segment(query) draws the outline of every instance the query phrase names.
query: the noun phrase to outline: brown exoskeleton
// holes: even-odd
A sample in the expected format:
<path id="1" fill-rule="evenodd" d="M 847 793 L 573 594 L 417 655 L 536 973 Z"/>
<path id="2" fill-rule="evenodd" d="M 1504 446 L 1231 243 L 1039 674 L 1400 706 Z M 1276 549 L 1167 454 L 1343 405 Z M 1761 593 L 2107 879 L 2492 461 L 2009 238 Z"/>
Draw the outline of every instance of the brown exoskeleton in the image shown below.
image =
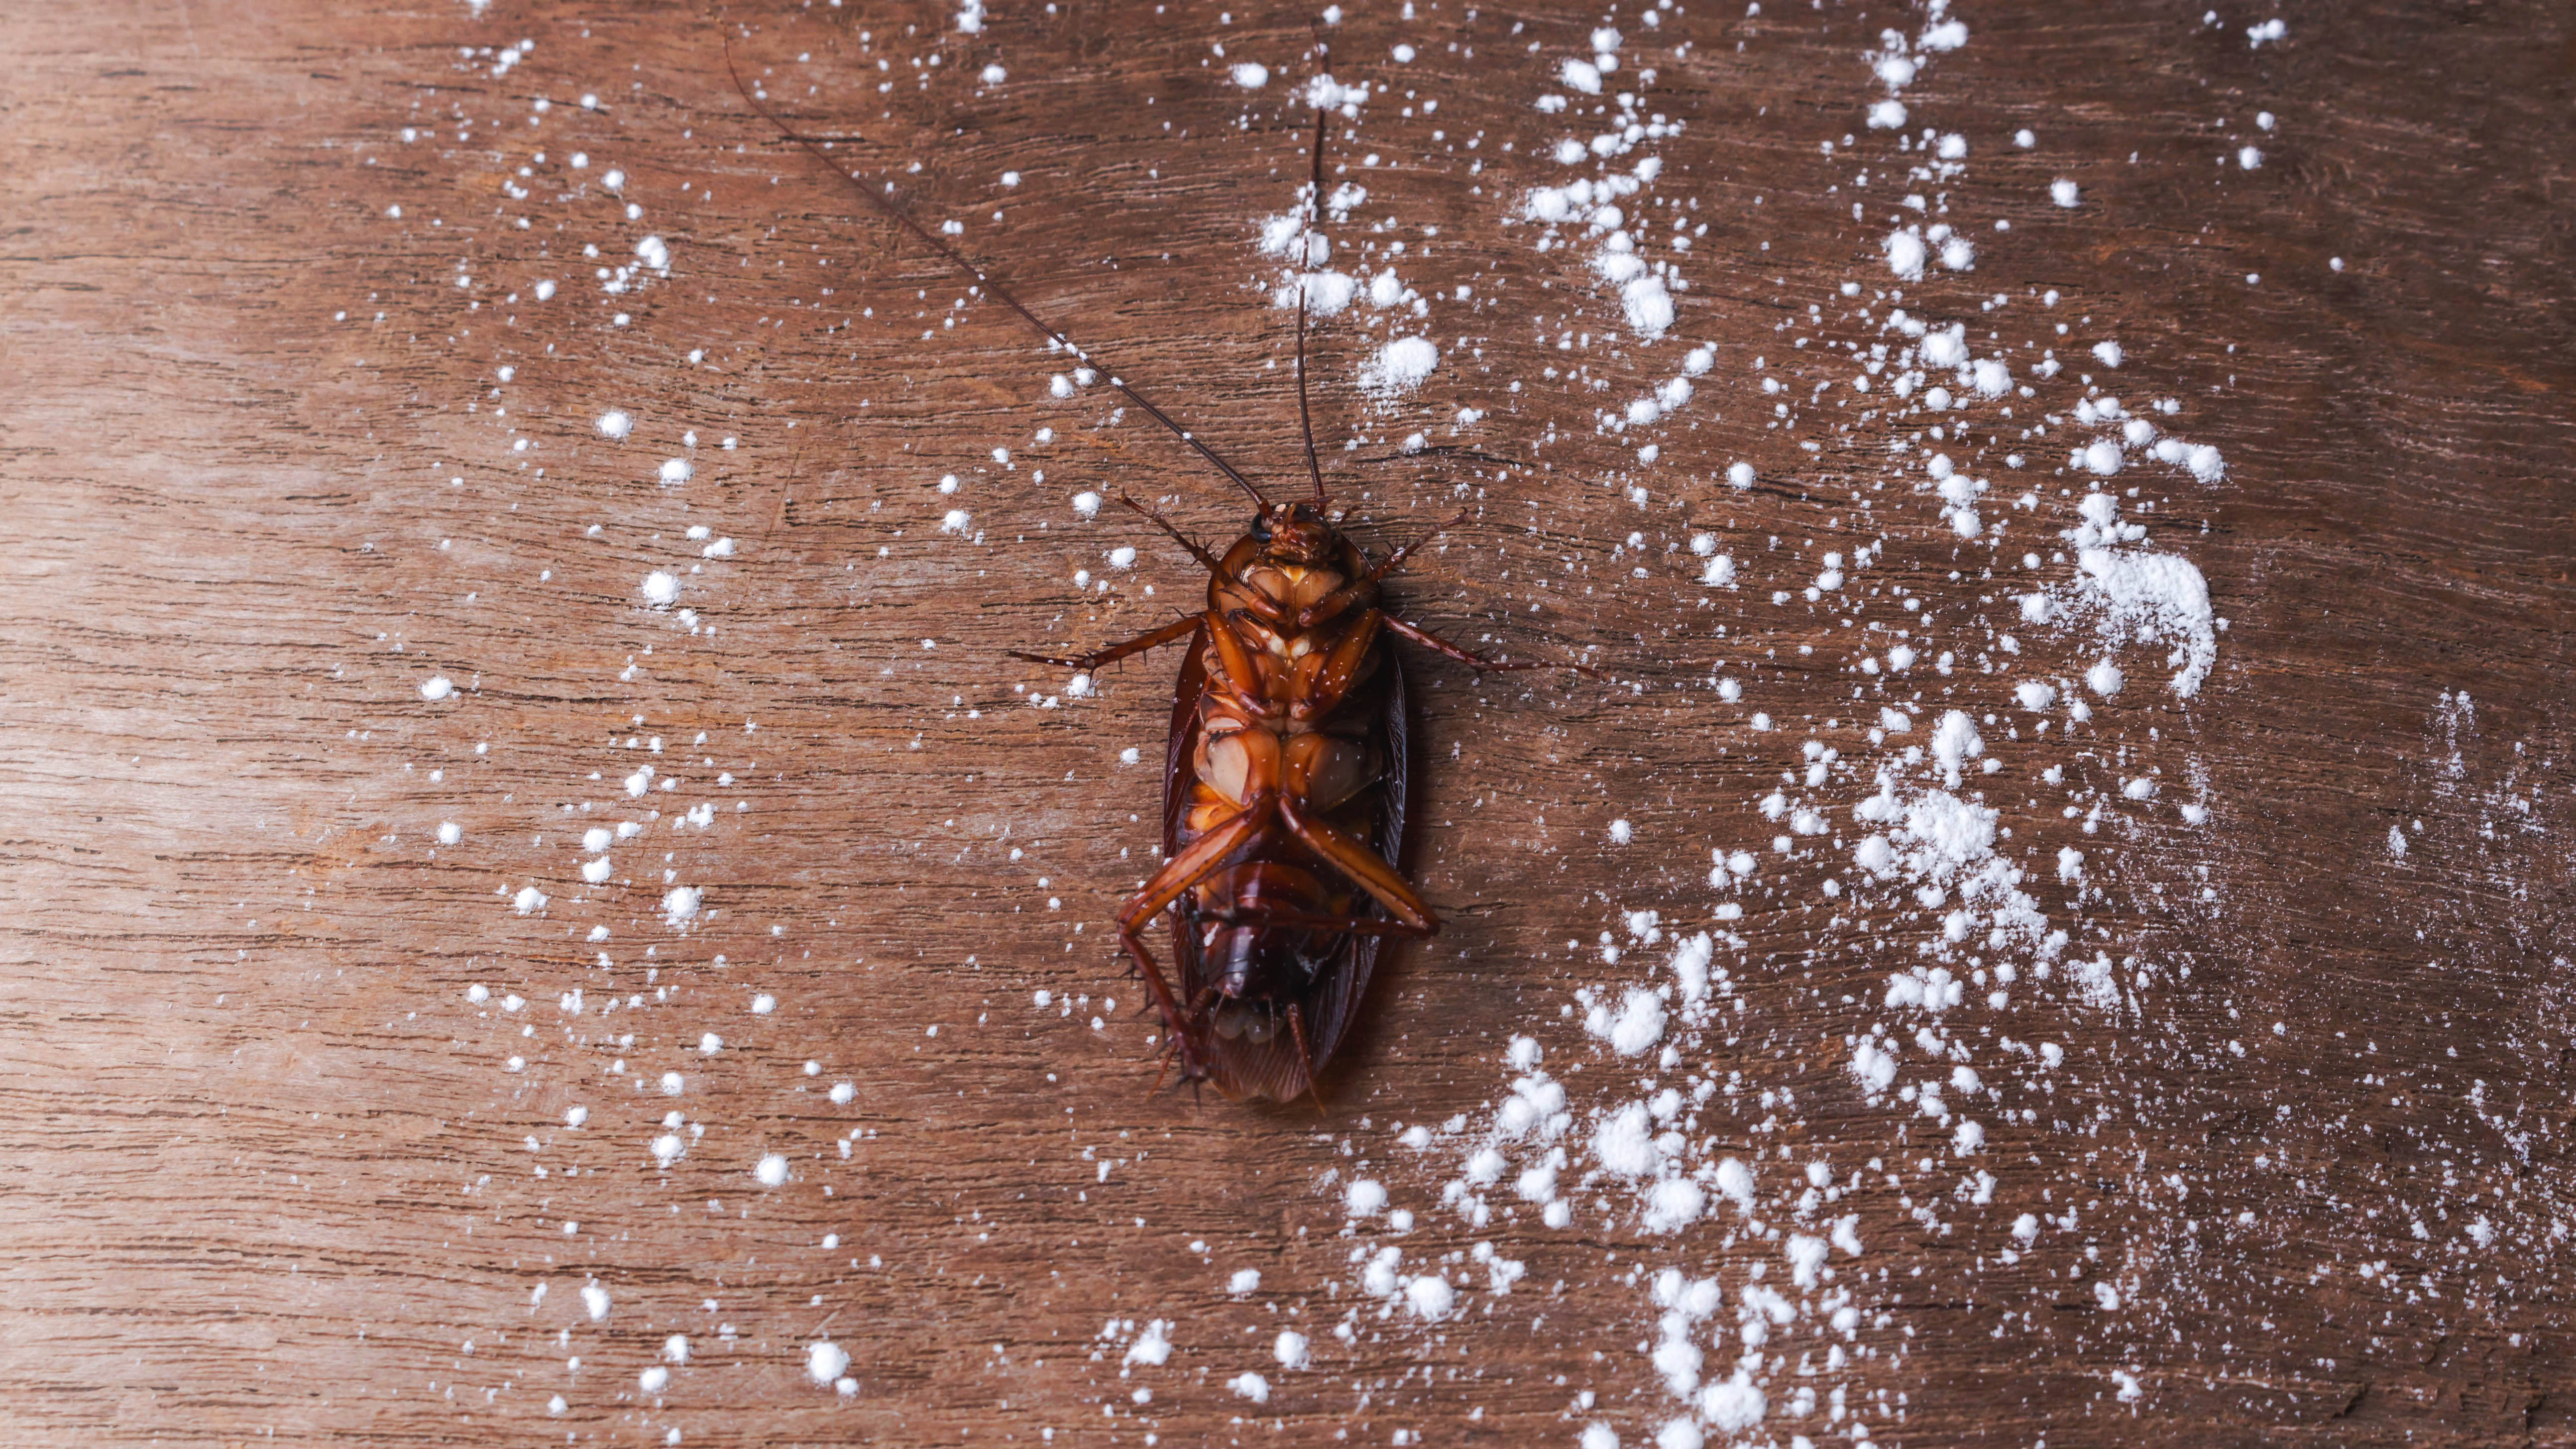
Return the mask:
<path id="1" fill-rule="evenodd" d="M 1391 634 L 1483 671 L 1573 667 L 1491 660 L 1448 642 L 1388 610 L 1379 587 L 1420 542 L 1373 560 L 1338 529 L 1313 442 L 1304 357 L 1305 310 L 1301 289 L 1297 322 L 1297 378 L 1312 501 L 1278 502 L 1120 378 L 1109 383 L 1246 492 L 1258 505 L 1247 532 L 1217 557 L 1151 511 L 1122 499 L 1180 542 L 1209 573 L 1205 609 L 1088 655 L 1017 655 L 1088 672 L 1169 643 L 1189 642 L 1175 692 L 1164 776 L 1161 867 L 1118 913 L 1119 938 L 1154 998 L 1183 1081 L 1207 1081 L 1231 1097 L 1322 1100 L 1317 1075 L 1349 1031 L 1386 940 L 1436 934 L 1440 921 L 1399 869 L 1407 831 L 1409 705 L 1404 668 L 1387 643 Z M 735 71 L 735 83 L 753 109 L 840 174 L 869 202 L 977 282 L 1051 341 L 1090 359 L 970 261 L 769 111 Z M 1143 933 L 1158 914 L 1170 917 L 1177 984 L 1147 949 Z M 1308 221 L 1322 195 L 1326 112 L 1317 108 Z"/>

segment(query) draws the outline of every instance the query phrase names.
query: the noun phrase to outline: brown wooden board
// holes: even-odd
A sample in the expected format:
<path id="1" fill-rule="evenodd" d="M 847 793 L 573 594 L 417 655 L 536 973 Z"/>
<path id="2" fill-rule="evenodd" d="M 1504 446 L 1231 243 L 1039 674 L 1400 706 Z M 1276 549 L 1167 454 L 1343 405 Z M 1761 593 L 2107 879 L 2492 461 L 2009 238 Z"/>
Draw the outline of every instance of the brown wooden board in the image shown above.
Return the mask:
<path id="1" fill-rule="evenodd" d="M 1131 661 L 1086 698 L 1005 649 L 1092 647 L 1157 623 L 1197 589 L 1177 549 L 1073 494 L 1130 492 L 1221 540 L 1245 511 L 1207 470 L 1095 389 L 1051 397 L 1055 357 L 747 115 L 703 8 L 432 2 L 390 7 L 17 5 L 0 18 L 0 484 L 17 537 L 0 645 L 6 1051 L 0 1059 L 0 1441 L 1214 1444 L 1645 1444 L 1691 1409 L 1652 1364 L 1668 1267 L 1723 1291 L 1685 1336 L 1723 1382 L 1769 1289 L 1756 1442 L 1905 1445 L 2576 1443 L 2569 678 L 2576 451 L 2576 22 L 2564 5 L 2314 6 L 2135 6 L 1958 0 L 1965 46 L 1926 52 L 1921 6 L 1686 3 L 1658 16 L 1435 0 L 1356 6 L 1330 31 L 1337 77 L 1375 90 L 1333 144 L 1370 199 L 1333 229 L 1337 264 L 1395 269 L 1426 308 L 1355 306 L 1316 331 L 1318 425 L 1359 534 L 1382 547 L 1470 509 L 1399 581 L 1407 607 L 1473 646 L 1599 662 L 1619 683 L 1487 677 L 1417 656 L 1416 876 L 1448 928 L 1389 959 L 1325 1113 L 1152 1093 L 1151 1035 L 1106 923 L 1149 866 L 1172 659 Z M 1116 367 L 1261 477 L 1296 477 L 1289 334 L 1257 227 L 1297 201 L 1310 12 L 1245 4 L 996 0 L 971 34 L 946 5 L 731 5 L 745 69 Z M 1880 708 L 1979 721 L 1983 791 L 2068 968 L 1938 1015 L 1886 1002 L 1890 976 L 1937 961 L 1943 912 L 1854 871 Z M 2090 627 L 2022 624 L 2017 595 L 2071 589 L 2086 387 L 2226 459 L 2216 483 L 2134 453 L 2110 488 L 2228 619 L 2204 686 L 2180 700 L 2152 643 L 2119 649 L 2130 683 L 2063 746 L 2009 701 L 2015 679 L 2074 680 L 2104 652 Z M 1627 143 L 1663 162 L 1632 218 L 1688 281 L 1669 337 L 1643 344 L 1590 264 L 1600 240 L 1516 217 L 1526 192 L 1611 166 L 1550 158 L 1625 90 L 1680 131 Z M 1597 1113 L 1706 1079 L 1686 1158 L 1751 1164 L 1757 1200 L 1660 1234 L 1592 1154 Z M 1510 1092 L 1517 1035 L 1567 1094 L 1562 1230 L 1500 1178 L 1479 1227 L 1443 1200 Z M 1672 1066 L 1588 1035 L 1577 991 L 1612 1011 L 1708 929 L 1731 992 Z M 1863 367 L 1898 305 L 2009 361 L 2018 392 L 1936 416 Z M 1902 1087 L 1945 1078 L 1917 1030 L 1972 1057 L 1984 1146 L 1850 1069 L 1871 1028 L 1901 1047 Z M 1974 267 L 1897 281 L 1884 238 L 1946 221 L 1974 240 Z M 1357 383 L 1378 345 L 1410 328 L 1436 339 L 1437 371 L 1389 401 Z M 1978 540 L 1947 523 L 1923 466 L 1940 449 L 1990 484 Z M 1920 61 L 1903 130 L 1869 126 L 1885 30 Z M 1667 419 L 1604 430 L 1703 342 L 1716 363 Z M 1865 1249 L 1798 1289 L 1784 1247 L 1848 1214 Z M 1623 57 L 1596 100 L 1563 81 L 1606 24 Z M 1910 673 L 1863 675 L 1899 626 L 1929 637 Z M 1964 171 L 1919 180 L 1925 131 L 1965 137 Z M 1414 432 L 1518 462 L 1393 458 Z M 846 1397 L 806 1376 L 818 1337 L 851 1355 Z M 1771 791 L 1818 802 L 1822 835 L 1763 818 Z M 593 884 L 582 832 L 638 820 Z M 1694 533 L 1736 560 L 1734 588 L 1703 585 Z M 1349 1219 L 1361 1177 L 1416 1217 Z M 1804 1164 L 1826 1163 L 1840 1200 L 1800 1214 Z M 1458 1286 L 1436 1321 L 1401 1286 L 1429 1273 Z M 1809 602 L 1825 551 L 1877 554 Z M 1742 849 L 1760 873 L 1718 890 L 1711 856 Z M 1312 1336 L 1311 1368 L 1273 1360 L 1287 1328 Z M 1168 1361 L 1127 1361 L 1159 1319 Z"/>

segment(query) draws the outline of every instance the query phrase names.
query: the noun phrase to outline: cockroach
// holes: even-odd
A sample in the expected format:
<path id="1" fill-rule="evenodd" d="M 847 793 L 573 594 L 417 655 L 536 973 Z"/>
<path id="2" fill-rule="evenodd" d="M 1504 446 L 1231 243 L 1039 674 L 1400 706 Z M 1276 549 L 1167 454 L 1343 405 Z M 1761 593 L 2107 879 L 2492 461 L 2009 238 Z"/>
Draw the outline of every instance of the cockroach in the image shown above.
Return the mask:
<path id="1" fill-rule="evenodd" d="M 1118 911 L 1117 935 L 1163 1019 L 1166 1069 L 1235 1098 L 1322 1101 L 1318 1075 L 1350 1031 L 1386 942 L 1435 935 L 1441 921 L 1400 869 L 1410 824 L 1409 699 L 1406 669 L 1387 641 L 1394 636 L 1481 671 L 1589 667 L 1494 660 L 1453 644 L 1390 610 L 1380 586 L 1428 536 L 1373 558 L 1339 529 L 1314 444 L 1305 363 L 1306 309 L 1301 285 L 1296 330 L 1298 400 L 1312 500 L 1274 501 L 1244 473 L 1116 374 L 1108 383 L 1245 493 L 1257 506 L 1246 534 L 1216 555 L 1150 508 L 1120 499 L 1165 532 L 1209 572 L 1205 608 L 1130 639 L 1080 655 L 1013 654 L 1017 658 L 1089 672 L 1169 644 L 1188 642 L 1172 703 L 1163 780 L 1161 868 Z M 729 45 L 726 64 L 749 107 L 849 183 L 873 207 L 958 269 L 1043 336 L 1088 365 L 1092 358 L 902 207 L 772 112 L 734 68 Z M 1317 106 L 1307 224 L 1318 219 L 1328 112 Z M 1155 916 L 1168 917 L 1178 982 L 1165 974 L 1143 938 Z"/>

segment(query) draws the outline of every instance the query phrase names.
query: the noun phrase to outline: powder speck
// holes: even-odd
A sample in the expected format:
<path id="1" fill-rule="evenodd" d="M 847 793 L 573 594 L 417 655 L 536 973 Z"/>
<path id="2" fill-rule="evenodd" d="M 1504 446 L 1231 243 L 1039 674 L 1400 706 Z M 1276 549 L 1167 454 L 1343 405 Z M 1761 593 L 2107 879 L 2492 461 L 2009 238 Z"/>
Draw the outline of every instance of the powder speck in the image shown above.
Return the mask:
<path id="1" fill-rule="evenodd" d="M 420 684 L 419 691 L 423 700 L 434 702 L 446 699 L 454 694 L 453 682 L 444 676 L 433 676 Z"/>
<path id="2" fill-rule="evenodd" d="M 641 592 L 648 605 L 657 608 L 667 607 L 675 603 L 680 591 L 680 582 L 675 575 L 662 571 L 654 571 L 647 575 L 641 585 Z"/>
<path id="3" fill-rule="evenodd" d="M 765 1154 L 759 1161 L 755 1171 L 758 1180 L 766 1187 L 775 1188 L 785 1185 L 789 1175 L 789 1165 L 783 1154 Z"/>

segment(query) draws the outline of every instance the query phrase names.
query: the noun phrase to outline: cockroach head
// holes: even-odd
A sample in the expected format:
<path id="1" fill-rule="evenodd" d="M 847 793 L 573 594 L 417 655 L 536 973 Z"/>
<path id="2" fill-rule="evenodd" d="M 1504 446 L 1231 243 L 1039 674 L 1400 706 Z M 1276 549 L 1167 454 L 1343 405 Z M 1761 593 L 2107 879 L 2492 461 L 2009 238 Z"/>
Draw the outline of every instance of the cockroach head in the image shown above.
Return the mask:
<path id="1" fill-rule="evenodd" d="M 1338 557 L 1339 547 L 1337 532 L 1312 506 L 1304 502 L 1268 504 L 1254 516 L 1250 532 L 1269 558 L 1278 562 L 1309 566 L 1331 563 Z"/>

